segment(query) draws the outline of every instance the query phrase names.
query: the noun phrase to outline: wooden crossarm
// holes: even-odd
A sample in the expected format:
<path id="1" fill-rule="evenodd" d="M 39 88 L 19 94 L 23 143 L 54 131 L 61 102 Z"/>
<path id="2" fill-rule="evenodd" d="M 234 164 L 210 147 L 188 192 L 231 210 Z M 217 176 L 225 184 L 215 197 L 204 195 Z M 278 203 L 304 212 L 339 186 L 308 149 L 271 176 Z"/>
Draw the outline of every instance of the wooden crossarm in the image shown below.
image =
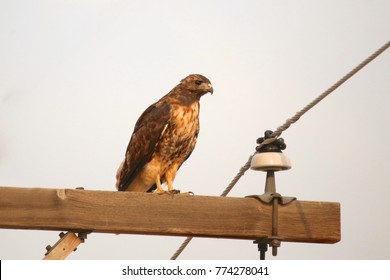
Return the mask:
<path id="1" fill-rule="evenodd" d="M 246 239 L 254 240 L 260 237 L 271 235 L 271 206 L 264 204 L 253 198 L 172 195 L 162 195 L 147 193 L 38 188 L 0 187 L 0 228 L 46 230 L 81 232 L 93 232 L 127 234 L 140 234 L 201 237 Z M 340 239 L 340 203 L 329 202 L 295 201 L 287 205 L 279 207 L 279 234 L 285 241 L 296 242 L 327 243 L 337 243 Z"/>

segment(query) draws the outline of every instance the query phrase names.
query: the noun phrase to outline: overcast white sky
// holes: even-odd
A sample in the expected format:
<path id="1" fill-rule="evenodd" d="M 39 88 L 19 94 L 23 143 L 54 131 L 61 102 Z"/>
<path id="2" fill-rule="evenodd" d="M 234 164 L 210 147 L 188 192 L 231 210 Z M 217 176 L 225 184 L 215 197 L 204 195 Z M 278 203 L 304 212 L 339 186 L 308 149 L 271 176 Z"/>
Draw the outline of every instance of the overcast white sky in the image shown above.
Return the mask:
<path id="1" fill-rule="evenodd" d="M 275 129 L 319 94 L 390 39 L 390 2 L 385 0 L 315 1 L 96 1 L 14 1 L 1 0 L 0 5 L 0 185 L 19 187 L 74 188 L 82 186 L 91 190 L 114 190 L 116 170 L 122 160 L 135 122 L 144 109 L 169 91 L 185 76 L 192 73 L 201 73 L 212 81 L 215 91 L 201 99 L 201 129 L 197 146 L 193 154 L 182 167 L 175 182 L 176 187 L 200 195 L 219 195 L 254 151 L 256 139 L 267 129 Z M 342 241 L 333 245 L 282 243 L 278 257 L 266 256 L 271 259 L 389 259 L 390 211 L 389 148 L 390 92 L 390 53 L 389 49 L 283 134 L 293 169 L 275 174 L 279 193 L 303 200 L 341 202 Z M 180 237 L 92 234 L 69 259 L 169 259 L 184 239 Z M 0 259 L 41 259 L 47 245 L 58 241 L 58 232 L 0 229 Z M 257 247 L 251 241 L 197 238 L 192 241 L 180 258 L 185 259 L 258 259 Z M 248 171 L 229 195 L 238 197 L 262 193 L 265 180 L 264 172 Z"/>

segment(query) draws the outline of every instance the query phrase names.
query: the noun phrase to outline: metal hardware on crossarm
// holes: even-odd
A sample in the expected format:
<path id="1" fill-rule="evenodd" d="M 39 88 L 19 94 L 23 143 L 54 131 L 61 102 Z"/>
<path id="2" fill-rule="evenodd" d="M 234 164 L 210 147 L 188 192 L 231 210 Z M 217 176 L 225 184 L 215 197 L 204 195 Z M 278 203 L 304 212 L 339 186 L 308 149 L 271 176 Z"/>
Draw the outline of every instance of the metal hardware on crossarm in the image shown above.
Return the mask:
<path id="1" fill-rule="evenodd" d="M 279 204 L 285 205 L 297 199 L 294 197 L 286 197 L 276 192 L 275 175 L 275 171 L 286 170 L 292 168 L 289 159 L 281 152 L 287 147 L 282 138 L 276 139 L 272 142 L 268 144 L 263 144 L 272 137 L 272 131 L 266 131 L 264 134 L 265 136 L 256 140 L 259 145 L 256 149 L 258 153 L 252 157 L 251 168 L 255 170 L 267 171 L 266 177 L 265 190 L 262 195 L 251 195 L 246 197 L 256 198 L 263 203 L 272 205 L 272 235 L 268 236 L 262 237 L 254 241 L 255 244 L 258 244 L 258 248 L 260 252 L 260 259 L 264 261 L 268 243 L 272 249 L 272 255 L 276 257 L 278 247 L 280 247 L 283 238 L 278 235 L 278 208 Z"/>

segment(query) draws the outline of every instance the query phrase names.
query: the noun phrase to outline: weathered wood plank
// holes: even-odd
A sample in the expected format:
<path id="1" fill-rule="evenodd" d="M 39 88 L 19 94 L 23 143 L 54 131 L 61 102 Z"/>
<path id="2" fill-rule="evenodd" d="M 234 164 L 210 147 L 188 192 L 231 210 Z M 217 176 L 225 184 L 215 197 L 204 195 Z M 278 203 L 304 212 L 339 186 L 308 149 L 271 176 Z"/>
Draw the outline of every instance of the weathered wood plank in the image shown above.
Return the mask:
<path id="1" fill-rule="evenodd" d="M 63 189 L 0 187 L 0 228 L 53 230 L 78 232 L 83 231 L 99 232 L 183 236 L 212 237 L 220 238 L 253 239 L 271 235 L 271 206 L 264 204 L 253 198 L 212 197 L 208 196 L 163 195 L 129 192 L 76 190 Z M 284 241 L 322 243 L 334 243 L 340 241 L 340 203 L 324 202 L 296 201 L 288 205 L 279 207 L 279 235 L 283 237 Z"/>

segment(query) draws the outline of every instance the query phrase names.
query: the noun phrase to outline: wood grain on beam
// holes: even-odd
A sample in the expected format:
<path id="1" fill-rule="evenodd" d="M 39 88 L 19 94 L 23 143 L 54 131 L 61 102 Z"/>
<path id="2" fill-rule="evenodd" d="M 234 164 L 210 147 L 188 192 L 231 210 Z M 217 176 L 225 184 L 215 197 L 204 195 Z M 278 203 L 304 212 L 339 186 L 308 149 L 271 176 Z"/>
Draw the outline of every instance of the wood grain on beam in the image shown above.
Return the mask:
<path id="1" fill-rule="evenodd" d="M 47 230 L 70 231 L 77 232 L 81 231 L 125 234 L 139 234 L 247 239 L 256 239 L 260 237 L 271 235 L 271 206 L 264 204 L 253 198 L 214 197 L 206 196 L 161 195 L 146 193 L 61 189 L 32 188 L 0 187 L 0 228 Z M 340 203 L 327 202 L 295 201 L 287 205 L 279 207 L 279 234 L 285 241 L 298 242 L 325 243 L 334 243 L 340 241 Z"/>

